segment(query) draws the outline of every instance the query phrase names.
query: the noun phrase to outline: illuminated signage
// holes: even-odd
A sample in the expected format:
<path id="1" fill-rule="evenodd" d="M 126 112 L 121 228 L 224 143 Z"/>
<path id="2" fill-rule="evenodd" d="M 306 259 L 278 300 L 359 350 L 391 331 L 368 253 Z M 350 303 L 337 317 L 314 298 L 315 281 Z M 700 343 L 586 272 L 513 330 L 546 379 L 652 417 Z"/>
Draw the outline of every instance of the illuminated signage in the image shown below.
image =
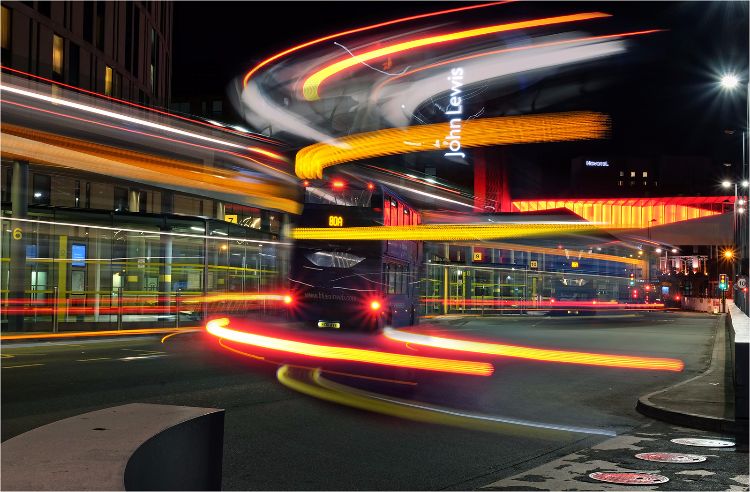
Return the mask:
<path id="1" fill-rule="evenodd" d="M 483 253 L 481 252 L 474 252 L 473 255 L 473 261 L 482 261 L 483 259 Z"/>
<path id="2" fill-rule="evenodd" d="M 586 160 L 585 162 L 585 166 L 588 167 L 609 167 L 609 165 L 608 161 L 596 161 Z"/>
<path id="3" fill-rule="evenodd" d="M 224 220 L 227 222 L 235 224 L 238 224 L 238 215 L 234 214 L 225 214 L 224 216 Z"/>
<path id="4" fill-rule="evenodd" d="M 537 269 L 538 267 L 538 260 L 530 260 L 529 265 L 530 268 L 533 269 Z"/>
<path id="5" fill-rule="evenodd" d="M 577 261 L 572 261 L 571 263 L 571 267 L 574 268 L 578 268 L 579 266 L 579 262 Z"/>
<path id="6" fill-rule="evenodd" d="M 332 215 L 328 217 L 328 225 L 331 227 L 342 227 L 343 225 L 343 217 L 341 216 Z"/>
<path id="7" fill-rule="evenodd" d="M 463 85 L 463 68 L 458 67 L 451 69 L 451 75 L 447 78 L 451 84 L 451 89 L 449 103 L 446 107 L 445 111 L 445 115 L 450 118 L 449 124 L 450 128 L 449 134 L 445 136 L 442 145 L 446 147 L 449 151 L 444 154 L 445 158 L 456 157 L 465 158 L 465 154 L 461 152 L 462 146 L 461 142 L 462 120 L 462 114 L 463 112 L 461 92 L 463 91 L 459 88 Z"/>
<path id="8" fill-rule="evenodd" d="M 71 266 L 82 267 L 86 266 L 85 262 L 86 258 L 86 245 L 80 244 L 72 244 L 71 260 Z"/>

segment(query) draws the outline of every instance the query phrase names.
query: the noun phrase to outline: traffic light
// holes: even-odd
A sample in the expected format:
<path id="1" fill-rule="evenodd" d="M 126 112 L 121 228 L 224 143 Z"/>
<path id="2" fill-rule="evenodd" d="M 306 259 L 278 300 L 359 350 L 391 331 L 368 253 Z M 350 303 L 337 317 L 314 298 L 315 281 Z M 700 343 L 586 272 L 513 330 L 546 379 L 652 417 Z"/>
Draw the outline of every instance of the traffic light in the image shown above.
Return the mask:
<path id="1" fill-rule="evenodd" d="M 631 287 L 635 285 L 635 275 L 634 273 L 630 273 L 629 279 L 630 277 L 629 284 Z"/>
<path id="2" fill-rule="evenodd" d="M 720 274 L 719 279 L 719 289 L 725 292 L 728 288 L 728 284 L 727 275 L 725 274 Z"/>

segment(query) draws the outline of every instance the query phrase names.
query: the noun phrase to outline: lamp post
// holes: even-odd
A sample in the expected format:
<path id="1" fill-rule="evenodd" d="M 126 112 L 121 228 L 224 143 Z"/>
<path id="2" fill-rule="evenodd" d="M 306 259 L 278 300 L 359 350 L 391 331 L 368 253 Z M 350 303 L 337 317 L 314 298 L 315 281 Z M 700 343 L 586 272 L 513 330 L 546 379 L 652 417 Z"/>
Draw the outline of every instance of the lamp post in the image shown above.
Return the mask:
<path id="1" fill-rule="evenodd" d="M 719 85 L 722 90 L 729 93 L 741 92 L 744 88 L 745 102 L 745 115 L 746 119 L 742 127 L 742 162 L 739 183 L 727 180 L 722 183 L 722 187 L 729 188 L 733 185 L 735 198 L 733 218 L 734 232 L 734 242 L 738 252 L 738 260 L 732 269 L 732 273 L 736 279 L 739 274 L 748 273 L 749 250 L 748 237 L 750 230 L 750 213 L 747 213 L 749 197 L 747 191 L 750 178 L 749 168 L 747 160 L 747 149 L 748 125 L 750 125 L 750 80 L 742 83 L 740 76 L 734 73 L 726 73 L 719 78 Z M 744 305 L 745 311 L 748 312 L 748 306 Z M 738 197 L 738 191 L 742 192 Z M 738 183 L 741 188 L 738 190 Z"/>

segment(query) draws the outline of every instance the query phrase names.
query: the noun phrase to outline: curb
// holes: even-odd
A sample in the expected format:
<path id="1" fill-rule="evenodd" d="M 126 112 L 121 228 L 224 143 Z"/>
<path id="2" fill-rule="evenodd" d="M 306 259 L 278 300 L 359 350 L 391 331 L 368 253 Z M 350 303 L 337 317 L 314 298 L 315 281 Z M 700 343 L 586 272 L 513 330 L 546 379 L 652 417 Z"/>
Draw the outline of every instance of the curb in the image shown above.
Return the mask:
<path id="1" fill-rule="evenodd" d="M 657 395 L 687 384 L 708 375 L 714 371 L 715 353 L 723 351 L 725 346 L 717 344 L 721 338 L 725 343 L 725 336 L 720 336 L 720 331 L 725 325 L 719 321 L 724 317 L 717 319 L 715 337 L 708 369 L 698 375 L 686 380 L 648 394 L 639 397 L 635 408 L 640 413 L 646 416 L 673 424 L 712 432 L 737 434 L 741 431 L 740 426 L 733 420 L 694 413 L 676 411 L 653 403 L 650 399 Z"/>

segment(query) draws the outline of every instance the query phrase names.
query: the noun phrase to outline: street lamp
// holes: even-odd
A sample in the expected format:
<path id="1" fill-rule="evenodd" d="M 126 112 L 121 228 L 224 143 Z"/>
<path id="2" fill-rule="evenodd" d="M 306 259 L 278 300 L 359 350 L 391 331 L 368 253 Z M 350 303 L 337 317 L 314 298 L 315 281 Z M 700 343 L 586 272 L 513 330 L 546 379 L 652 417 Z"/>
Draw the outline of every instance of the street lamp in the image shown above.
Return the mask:
<path id="1" fill-rule="evenodd" d="M 739 78 L 737 75 L 730 73 L 723 75 L 720 80 L 720 84 L 723 89 L 731 90 L 739 85 Z"/>

